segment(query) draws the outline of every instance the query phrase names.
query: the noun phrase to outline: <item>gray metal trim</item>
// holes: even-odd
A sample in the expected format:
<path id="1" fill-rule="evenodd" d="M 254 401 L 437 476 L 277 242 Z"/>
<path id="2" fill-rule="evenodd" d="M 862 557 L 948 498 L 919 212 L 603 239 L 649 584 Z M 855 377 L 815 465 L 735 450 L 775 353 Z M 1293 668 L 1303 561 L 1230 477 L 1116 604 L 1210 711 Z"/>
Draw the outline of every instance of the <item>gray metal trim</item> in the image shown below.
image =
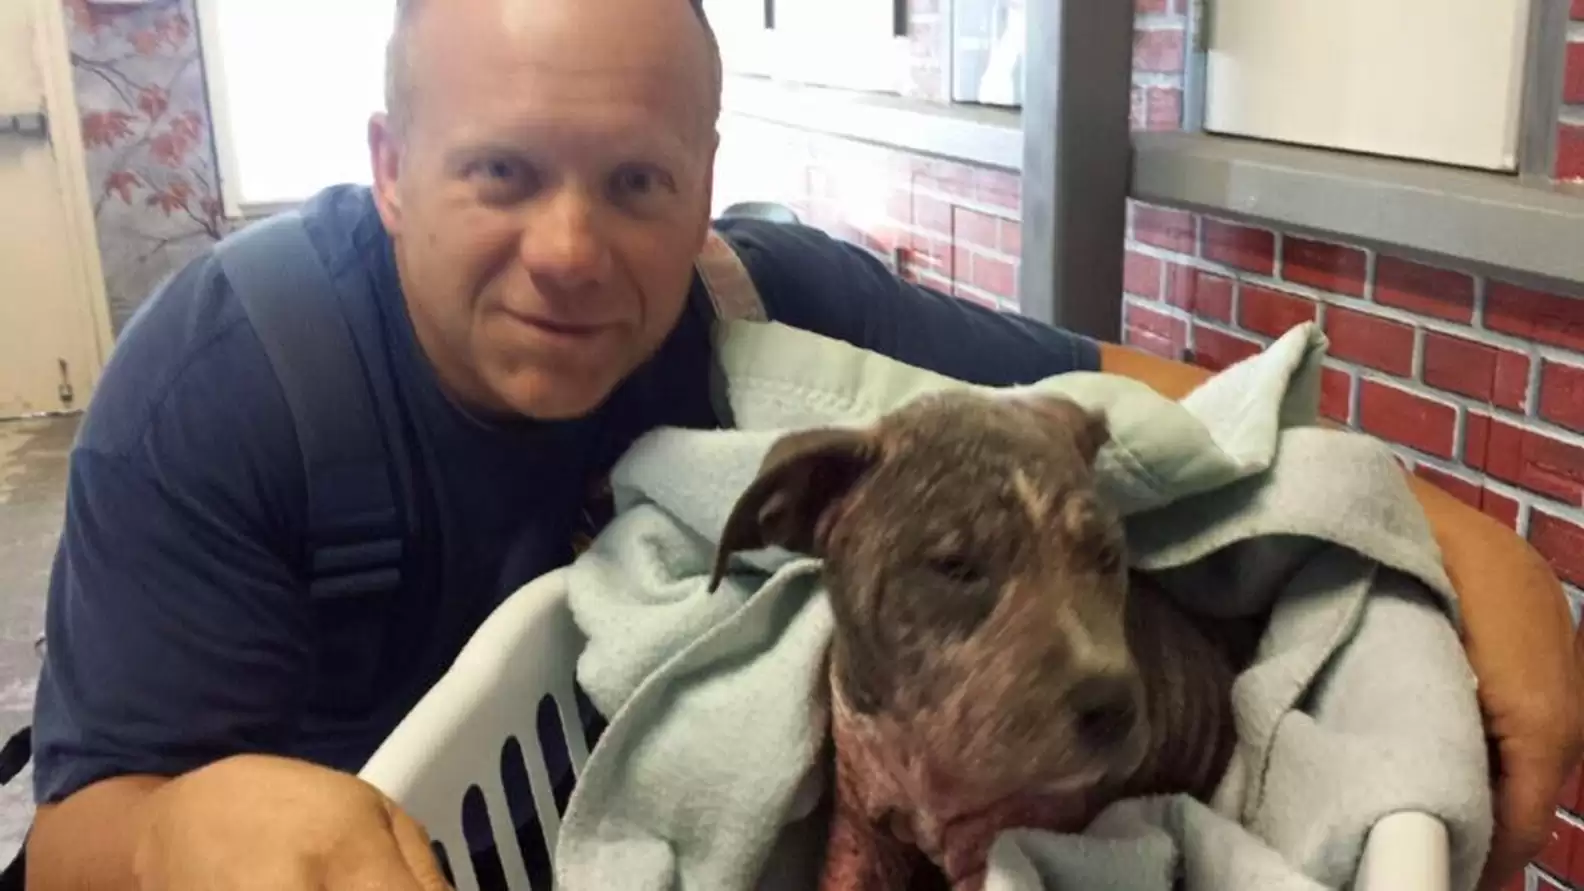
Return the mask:
<path id="1" fill-rule="evenodd" d="M 1185 38 L 1186 57 L 1183 78 L 1183 97 L 1181 130 L 1188 132 L 1201 132 L 1204 128 L 1205 104 L 1207 85 L 1209 17 L 1214 14 L 1210 0 L 1188 0 L 1188 7 Z"/>
<path id="2" fill-rule="evenodd" d="M 1030 317 L 1105 341 L 1118 339 L 1121 329 L 1122 275 L 1130 148 L 1129 100 L 1132 76 L 1134 3 L 1087 0 L 1043 0 L 1027 4 L 1028 23 L 1023 118 L 1021 308 Z"/>
<path id="3" fill-rule="evenodd" d="M 791 127 L 979 165 L 1015 170 L 1022 166 L 1023 138 L 1020 114 L 1015 110 L 981 106 L 951 105 L 886 95 L 775 83 L 764 78 L 728 77 L 723 96 L 723 112 L 728 115 L 762 120 Z"/>
<path id="4" fill-rule="evenodd" d="M 1515 282 L 1584 298 L 1584 187 L 1525 181 L 1516 176 L 1199 134 L 1153 133 L 1135 135 L 1131 193 L 1140 200 L 1204 211 L 1282 230 L 1295 230 L 1437 262 L 1496 274 Z"/>
<path id="5" fill-rule="evenodd" d="M 1537 181 L 1551 179 L 1555 172 L 1558 128 L 1561 111 L 1568 26 L 1570 15 L 1569 0 L 1531 0 L 1530 26 L 1527 43 L 1519 138 L 1518 167 L 1521 177 Z"/>

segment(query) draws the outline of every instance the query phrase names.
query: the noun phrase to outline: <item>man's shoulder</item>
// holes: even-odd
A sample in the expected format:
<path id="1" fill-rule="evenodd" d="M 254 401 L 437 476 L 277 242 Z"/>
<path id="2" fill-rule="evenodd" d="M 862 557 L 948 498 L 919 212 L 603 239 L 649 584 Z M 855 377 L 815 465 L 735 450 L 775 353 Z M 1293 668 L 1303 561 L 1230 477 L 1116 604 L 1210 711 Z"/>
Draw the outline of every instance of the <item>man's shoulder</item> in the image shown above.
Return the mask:
<path id="1" fill-rule="evenodd" d="M 122 331 L 98 385 L 79 438 L 79 446 L 120 456 L 148 446 L 149 439 L 170 426 L 196 437 L 207 431 L 217 444 L 260 429 L 284 428 L 290 433 L 290 415 L 264 348 L 220 262 L 221 245 L 211 245 L 176 271 L 151 294 Z M 317 196 L 302 208 L 313 245 L 322 253 L 316 263 L 346 253 L 335 231 L 347 227 L 351 218 L 342 204 L 354 197 L 338 190 Z M 280 263 L 305 262 L 305 258 L 281 257 Z M 238 428 L 237 417 L 246 416 L 251 422 Z"/>
<path id="2" fill-rule="evenodd" d="M 1099 347 L 1092 339 L 998 309 L 963 300 L 898 276 L 885 261 L 865 247 L 807 226 L 747 219 L 718 221 L 715 227 L 743 261 L 771 320 L 839 340 L 959 379 L 993 385 L 1028 383 L 1057 373 L 1099 370 Z"/>
<path id="3" fill-rule="evenodd" d="M 821 229 L 802 224 L 774 222 L 752 218 L 729 218 L 716 220 L 713 225 L 715 230 L 735 251 L 760 289 L 771 292 L 789 291 L 808 282 L 830 278 L 855 265 L 864 265 L 866 261 L 878 261 L 871 254 L 856 245 L 837 239 Z"/>
<path id="4" fill-rule="evenodd" d="M 907 288 L 877 256 L 857 244 L 837 238 L 822 230 L 808 225 L 773 222 L 749 218 L 717 219 L 714 230 L 731 246 L 747 270 L 771 319 L 834 337 L 846 327 L 851 301 L 870 302 L 888 298 L 900 287 Z"/>

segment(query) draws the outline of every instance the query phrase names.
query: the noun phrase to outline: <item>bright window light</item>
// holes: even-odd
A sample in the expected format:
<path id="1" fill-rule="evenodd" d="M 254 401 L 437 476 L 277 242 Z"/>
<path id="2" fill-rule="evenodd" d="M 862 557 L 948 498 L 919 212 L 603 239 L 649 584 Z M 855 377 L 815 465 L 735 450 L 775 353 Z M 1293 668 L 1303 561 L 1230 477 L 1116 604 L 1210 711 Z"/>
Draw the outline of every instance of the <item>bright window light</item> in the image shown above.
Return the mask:
<path id="1" fill-rule="evenodd" d="M 324 187 L 344 182 L 365 183 L 372 181 L 365 130 L 370 114 L 383 109 L 384 52 L 394 21 L 395 0 L 198 0 L 200 35 L 207 72 L 226 214 L 237 217 L 250 207 L 303 201 Z"/>

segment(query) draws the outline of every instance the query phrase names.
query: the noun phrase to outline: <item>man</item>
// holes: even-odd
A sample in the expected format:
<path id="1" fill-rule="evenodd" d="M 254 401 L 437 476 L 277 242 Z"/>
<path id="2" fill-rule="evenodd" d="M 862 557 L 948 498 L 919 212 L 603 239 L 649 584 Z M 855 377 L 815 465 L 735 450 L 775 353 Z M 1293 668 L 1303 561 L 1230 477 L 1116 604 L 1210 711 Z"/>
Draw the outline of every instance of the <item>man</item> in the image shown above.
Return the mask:
<path id="1" fill-rule="evenodd" d="M 30 888 L 186 891 L 441 888 L 421 831 L 390 802 L 352 775 L 504 595 L 566 559 L 584 491 L 637 435 L 658 424 L 712 424 L 707 388 L 709 310 L 692 268 L 708 231 L 720 74 L 718 49 L 684 0 L 408 0 L 392 47 L 389 113 L 369 125 L 375 188 L 330 190 L 311 201 L 305 215 L 317 258 L 367 304 L 390 365 L 404 440 L 420 490 L 414 569 L 401 591 L 386 599 L 317 600 L 304 593 L 305 482 L 291 417 L 257 336 L 212 257 L 180 271 L 124 334 L 73 451 L 66 524 L 50 590 L 47 652 L 35 717 L 37 819 L 28 852 Z M 1137 377 L 1176 395 L 1200 378 L 1188 368 L 996 314 L 903 284 L 866 256 L 807 229 L 738 223 L 718 227 L 747 265 L 772 317 L 972 381 L 1006 384 L 1095 367 Z M 1538 847 L 1563 772 L 1578 755 L 1580 733 L 1568 616 L 1553 578 L 1506 532 L 1427 489 L 1420 489 L 1468 602 L 1469 644 L 1500 753 L 1504 853 L 1491 876 L 1498 881 Z M 281 255 L 282 268 L 312 260 Z"/>

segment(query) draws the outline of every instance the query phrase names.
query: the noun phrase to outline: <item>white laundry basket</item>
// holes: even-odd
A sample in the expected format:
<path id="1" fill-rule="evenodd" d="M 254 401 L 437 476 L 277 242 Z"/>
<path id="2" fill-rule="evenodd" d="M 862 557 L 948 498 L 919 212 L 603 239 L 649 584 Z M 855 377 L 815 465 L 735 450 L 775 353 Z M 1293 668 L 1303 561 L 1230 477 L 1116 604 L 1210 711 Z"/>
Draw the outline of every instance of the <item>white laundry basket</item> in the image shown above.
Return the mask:
<path id="1" fill-rule="evenodd" d="M 584 640 L 567 607 L 564 571 L 554 571 L 523 587 L 491 615 L 465 647 L 454 664 L 372 756 L 359 775 L 403 806 L 447 852 L 458 891 L 478 891 L 463 828 L 463 798 L 475 785 L 483 794 L 507 883 L 511 891 L 528 891 L 530 885 L 512 822 L 499 766 L 507 740 L 516 739 L 523 753 L 548 851 L 554 852 L 560 821 L 537 734 L 537 705 L 547 694 L 555 700 L 573 768 L 580 773 L 587 756 L 574 691 L 576 661 Z M 1447 891 L 1449 884 L 1449 844 L 1445 826 L 1430 815 L 1402 812 L 1379 821 L 1371 833 L 1353 888 L 1357 891 Z"/>

